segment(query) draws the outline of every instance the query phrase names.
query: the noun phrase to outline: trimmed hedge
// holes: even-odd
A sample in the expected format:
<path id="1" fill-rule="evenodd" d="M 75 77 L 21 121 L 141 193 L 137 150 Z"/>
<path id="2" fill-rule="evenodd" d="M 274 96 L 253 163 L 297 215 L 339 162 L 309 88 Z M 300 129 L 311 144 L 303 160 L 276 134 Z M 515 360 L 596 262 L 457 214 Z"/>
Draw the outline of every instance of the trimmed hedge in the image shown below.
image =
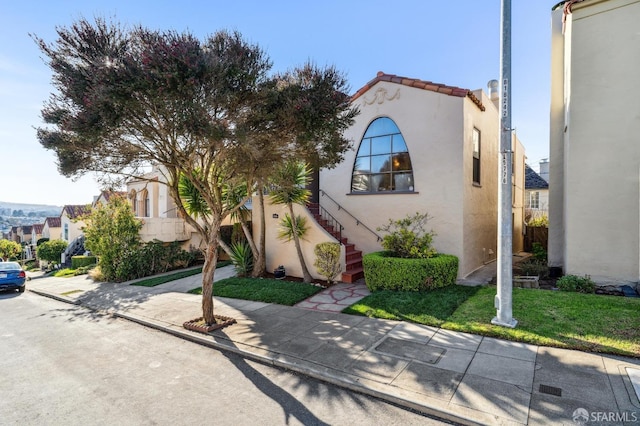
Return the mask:
<path id="1" fill-rule="evenodd" d="M 97 257 L 95 256 L 84 256 L 80 255 L 78 256 L 72 256 L 71 261 L 71 269 L 78 269 L 84 267 L 95 265 L 97 262 Z"/>
<path id="2" fill-rule="evenodd" d="M 393 257 L 390 251 L 383 251 L 366 254 L 363 258 L 364 273 L 366 284 L 370 291 L 384 290 L 403 291 L 421 291 L 448 286 L 456 283 L 458 268 L 458 258 L 452 255 L 438 254 L 432 258 L 412 259 Z"/>

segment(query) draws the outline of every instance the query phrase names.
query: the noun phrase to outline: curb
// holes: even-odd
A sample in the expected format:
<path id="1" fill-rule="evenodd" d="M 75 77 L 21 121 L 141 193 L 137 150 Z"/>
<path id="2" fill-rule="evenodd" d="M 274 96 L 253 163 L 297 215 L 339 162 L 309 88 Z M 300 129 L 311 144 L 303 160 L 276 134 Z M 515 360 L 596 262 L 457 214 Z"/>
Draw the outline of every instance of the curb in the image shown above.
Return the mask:
<path id="1" fill-rule="evenodd" d="M 496 419 L 483 412 L 464 407 L 458 407 L 462 411 L 466 411 L 467 415 L 460 414 L 438 407 L 434 404 L 426 404 L 407 397 L 395 395 L 380 388 L 388 386 L 369 379 L 353 376 L 346 376 L 341 372 L 290 355 L 279 355 L 271 351 L 261 348 L 254 348 L 264 353 L 264 355 L 241 348 L 235 345 L 249 346 L 248 345 L 224 339 L 233 342 L 234 346 L 226 345 L 211 339 L 217 337 L 210 335 L 206 337 L 200 333 L 189 331 L 173 324 L 139 316 L 110 311 L 106 311 L 85 305 L 81 305 L 78 301 L 39 290 L 27 289 L 36 294 L 66 303 L 84 307 L 96 312 L 104 312 L 116 317 L 148 327 L 187 341 L 218 350 L 233 353 L 244 358 L 297 373 L 349 390 L 440 419 L 464 425 L 477 426 L 494 423 Z M 293 360 L 306 364 L 305 366 L 298 365 Z"/>

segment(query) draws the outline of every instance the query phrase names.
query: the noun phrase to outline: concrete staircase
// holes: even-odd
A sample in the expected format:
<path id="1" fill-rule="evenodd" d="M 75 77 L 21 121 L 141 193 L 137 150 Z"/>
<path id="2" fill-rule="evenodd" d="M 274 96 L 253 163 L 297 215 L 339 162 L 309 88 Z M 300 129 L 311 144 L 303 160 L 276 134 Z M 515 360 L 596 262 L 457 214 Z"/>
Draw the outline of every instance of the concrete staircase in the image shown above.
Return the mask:
<path id="1" fill-rule="evenodd" d="M 332 218 L 324 214 L 318 203 L 309 203 L 307 207 L 314 217 L 316 221 L 320 225 L 340 242 L 345 246 L 345 271 L 343 272 L 341 281 L 347 283 L 353 283 L 358 280 L 364 278 L 364 273 L 362 261 L 362 251 L 356 249 L 355 244 L 349 243 L 348 238 L 342 236 L 342 225 Z"/>

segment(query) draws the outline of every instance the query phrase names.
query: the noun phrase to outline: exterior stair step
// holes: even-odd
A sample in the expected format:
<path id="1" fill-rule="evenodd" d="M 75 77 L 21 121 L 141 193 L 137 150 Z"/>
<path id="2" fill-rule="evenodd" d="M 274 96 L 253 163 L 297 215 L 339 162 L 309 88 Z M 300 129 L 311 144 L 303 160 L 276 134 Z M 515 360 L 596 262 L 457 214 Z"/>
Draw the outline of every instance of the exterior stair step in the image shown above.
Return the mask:
<path id="1" fill-rule="evenodd" d="M 351 283 L 355 282 L 360 279 L 364 278 L 364 272 L 362 268 L 356 268 L 342 273 L 342 281 L 346 283 Z"/>

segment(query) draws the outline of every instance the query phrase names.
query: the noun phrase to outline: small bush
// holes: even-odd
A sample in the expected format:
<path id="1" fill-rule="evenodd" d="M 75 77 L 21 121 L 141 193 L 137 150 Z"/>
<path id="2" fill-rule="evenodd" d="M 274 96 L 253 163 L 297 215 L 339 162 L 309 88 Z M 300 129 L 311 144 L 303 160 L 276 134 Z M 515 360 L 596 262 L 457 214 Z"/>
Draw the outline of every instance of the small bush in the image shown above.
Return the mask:
<path id="1" fill-rule="evenodd" d="M 558 288 L 562 291 L 572 292 L 589 293 L 595 293 L 595 284 L 588 275 L 581 277 L 574 275 L 565 275 L 558 280 L 556 284 Z"/>
<path id="2" fill-rule="evenodd" d="M 406 258 L 429 258 L 434 256 L 438 253 L 432 246 L 432 242 L 435 234 L 432 230 L 428 232 L 424 230 L 424 226 L 429 219 L 428 213 L 421 214 L 418 212 L 413 216 L 408 215 L 403 219 L 395 220 L 389 219 L 389 224 L 377 228 L 378 231 L 383 231 L 389 234 L 383 237 L 382 245 L 384 249 L 393 253 L 395 257 Z"/>
<path id="3" fill-rule="evenodd" d="M 547 252 L 543 245 L 538 242 L 534 242 L 532 246 L 532 251 L 533 257 L 537 260 L 542 262 L 546 262 L 547 260 Z"/>
<path id="4" fill-rule="evenodd" d="M 527 276 L 537 276 L 541 279 L 549 279 L 549 270 L 546 261 L 540 261 L 535 259 L 529 259 L 520 263 L 516 266 L 521 270 L 522 275 Z"/>
<path id="5" fill-rule="evenodd" d="M 98 259 L 94 256 L 72 256 L 71 261 L 71 267 L 72 269 L 76 269 L 84 267 L 88 267 L 96 264 Z"/>
<path id="6" fill-rule="evenodd" d="M 245 240 L 243 240 L 232 244 L 230 247 L 231 251 L 230 255 L 232 263 L 238 277 L 245 277 L 253 270 L 253 255 L 249 243 Z"/>
<path id="7" fill-rule="evenodd" d="M 327 279 L 327 283 L 332 283 L 337 275 L 341 273 L 340 255 L 341 247 L 339 243 L 326 242 L 316 244 L 314 251 L 316 258 L 314 265 L 318 270 L 319 273 Z"/>
<path id="8" fill-rule="evenodd" d="M 363 257 L 364 273 L 367 287 L 372 291 L 383 290 L 406 291 L 420 291 L 443 287 L 455 284 L 458 271 L 458 258 L 452 255 L 440 254 L 430 258 L 418 259 L 409 259 L 394 257 L 390 251 L 369 253 Z"/>
<path id="9" fill-rule="evenodd" d="M 58 265 L 61 261 L 61 256 L 67 247 L 68 243 L 63 240 L 52 240 L 43 243 L 38 246 L 36 250 L 38 258 Z"/>

